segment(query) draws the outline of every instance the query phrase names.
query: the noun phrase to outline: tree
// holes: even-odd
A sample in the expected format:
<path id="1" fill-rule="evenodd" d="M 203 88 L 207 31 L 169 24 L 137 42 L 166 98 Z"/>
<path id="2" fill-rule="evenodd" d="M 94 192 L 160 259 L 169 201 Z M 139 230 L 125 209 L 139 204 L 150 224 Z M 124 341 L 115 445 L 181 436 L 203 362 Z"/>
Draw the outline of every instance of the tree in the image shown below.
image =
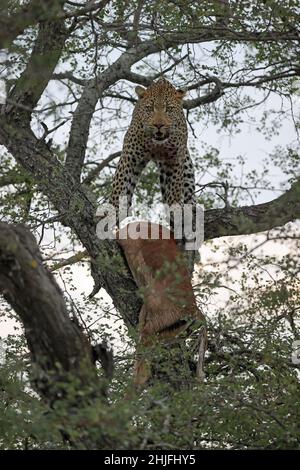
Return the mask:
<path id="1" fill-rule="evenodd" d="M 191 93 L 184 103 L 192 135 L 199 122 L 214 123 L 222 132 L 237 133 L 248 111 L 253 120 L 261 102 L 267 105 L 274 95 L 282 100 L 281 114 L 274 117 L 269 107 L 256 126 L 272 140 L 287 106 L 297 134 L 299 122 L 293 106 L 299 92 L 299 7 L 296 1 L 227 2 L 212 0 L 202 2 L 142 1 L 31 1 L 24 2 L 2 1 L 0 43 L 4 51 L 1 58 L 8 98 L 0 106 L 0 142 L 3 146 L 0 184 L 2 213 L 5 222 L 26 224 L 39 239 L 41 247 L 46 231 L 55 230 L 56 243 L 67 238 L 73 256 L 61 261 L 62 249 L 48 251 L 55 261 L 51 268 L 56 271 L 88 257 L 94 282 L 93 297 L 104 287 L 133 338 L 141 305 L 136 284 L 115 240 L 98 240 L 95 227 L 96 204 L 107 199 L 116 160 L 120 154 L 120 129 L 126 126 L 135 97 L 133 90 L 135 84 L 147 86 L 162 73 Z M 85 448 L 153 448 L 250 447 L 299 447 L 297 365 L 286 359 L 293 340 L 297 339 L 298 285 L 297 233 L 286 228 L 285 224 L 296 220 L 300 213 L 299 153 L 297 141 L 274 151 L 266 165 L 277 165 L 288 178 L 288 187 L 271 201 L 255 204 L 254 200 L 260 189 L 271 188 L 267 171 L 250 173 L 246 182 L 234 182 L 234 168 L 224 162 L 216 149 L 208 149 L 204 155 L 195 155 L 197 175 L 214 168 L 216 176 L 213 181 L 197 185 L 198 202 L 205 204 L 205 240 L 267 231 L 268 238 L 294 243 L 290 253 L 280 261 L 266 257 L 259 260 L 240 245 L 228 252 L 229 257 L 247 258 L 249 276 L 258 284 L 257 263 L 261 272 L 276 264 L 281 276 L 265 287 L 262 282 L 255 292 L 241 276 L 242 298 L 237 292 L 228 299 L 227 313 L 209 318 L 208 385 L 192 385 L 176 392 L 164 382 L 152 387 L 145 397 L 128 399 L 125 406 L 122 401 L 130 359 L 123 353 L 112 383 L 106 383 L 111 371 L 111 356 L 100 335 L 100 345 L 93 349 L 83 333 L 84 323 L 70 320 L 66 310 L 71 309 L 83 318 L 83 313 L 71 300 L 67 306 L 52 277 L 43 266 L 33 238 L 24 228 L 1 225 L 0 284 L 5 297 L 22 321 L 32 363 L 30 368 L 23 353 L 18 366 L 16 356 L 10 357 L 2 371 L 6 401 L 22 409 L 25 424 L 19 432 L 15 415 L 8 417 L 10 435 L 3 440 L 3 447 L 50 447 L 66 445 Z M 203 272 L 194 286 L 202 304 L 222 283 L 222 275 Z M 137 200 L 150 201 L 157 199 L 155 171 L 149 166 L 137 192 Z M 26 391 L 8 361 L 13 361 L 15 371 L 29 367 L 31 377 L 45 403 Z M 45 410 L 39 428 L 24 418 L 25 409 L 38 410 Z M 94 366 L 95 357 L 101 359 L 106 376 Z M 99 300 L 90 300 L 86 307 L 102 309 Z M 13 373 L 16 387 L 10 389 L 7 384 Z M 203 65 L 198 59 L 208 52 L 209 60 Z M 46 429 L 52 429 L 51 443 L 46 437 Z M 93 342 L 97 333 L 90 329 L 89 334 Z M 56 430 L 66 439 L 64 445 Z M 47 329 L 41 328 L 48 317 Z M 116 151 L 108 152 L 117 143 Z M 187 423 L 192 431 L 186 433 Z"/>

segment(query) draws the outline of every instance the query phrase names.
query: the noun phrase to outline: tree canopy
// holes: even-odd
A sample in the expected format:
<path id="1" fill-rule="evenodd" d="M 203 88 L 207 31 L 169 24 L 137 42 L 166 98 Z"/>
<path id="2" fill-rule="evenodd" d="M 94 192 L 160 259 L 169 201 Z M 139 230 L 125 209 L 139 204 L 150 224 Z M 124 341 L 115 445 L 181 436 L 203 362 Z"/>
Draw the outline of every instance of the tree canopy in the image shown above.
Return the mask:
<path id="1" fill-rule="evenodd" d="M 2 448 L 194 449 L 209 448 L 299 448 L 299 362 L 296 349 L 299 338 L 299 241 L 300 192 L 299 169 L 299 2 L 294 0 L 273 1 L 206 0 L 201 2 L 153 0 L 122 1 L 4 0 L 0 7 L 0 71 L 4 92 L 0 97 L 0 142 L 1 146 L 0 201 L 0 289 L 4 297 L 1 316 L 21 322 L 21 335 L 9 335 L 5 341 L 6 359 L 1 365 L 1 417 L 0 444 Z M 117 242 L 97 238 L 95 216 L 98 205 L 107 201 L 123 138 L 136 100 L 135 85 L 148 86 L 162 74 L 178 87 L 188 91 L 184 104 L 189 130 L 189 144 L 195 165 L 197 202 L 204 205 L 204 249 L 210 250 L 212 262 L 203 257 L 194 275 L 194 289 L 208 324 L 209 337 L 204 384 L 191 382 L 177 390 L 165 382 L 156 383 L 139 396 L 131 389 L 130 378 L 141 297 Z M 247 126 L 253 130 L 253 142 L 261 135 L 266 146 L 264 159 L 243 147 L 240 154 L 225 158 L 219 145 L 218 135 L 240 140 Z M 156 168 L 148 165 L 136 190 L 136 203 L 152 204 L 160 199 Z M 80 297 L 75 277 L 93 278 L 93 292 Z M 203 142 L 201 131 L 211 128 L 216 137 L 214 145 Z"/>

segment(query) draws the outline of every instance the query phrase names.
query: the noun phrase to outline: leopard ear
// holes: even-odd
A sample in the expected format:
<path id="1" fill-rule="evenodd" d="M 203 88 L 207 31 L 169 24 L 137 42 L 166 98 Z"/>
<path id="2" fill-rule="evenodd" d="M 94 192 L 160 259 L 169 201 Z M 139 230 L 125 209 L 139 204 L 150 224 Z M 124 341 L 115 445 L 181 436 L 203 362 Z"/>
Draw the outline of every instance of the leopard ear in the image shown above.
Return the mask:
<path id="1" fill-rule="evenodd" d="M 146 89 L 144 87 L 140 86 L 136 86 L 135 91 L 139 98 L 142 98 L 144 96 Z"/>
<path id="2" fill-rule="evenodd" d="M 175 91 L 177 91 L 177 96 L 179 99 L 183 99 L 187 92 L 188 91 L 183 89 L 179 89 Z"/>

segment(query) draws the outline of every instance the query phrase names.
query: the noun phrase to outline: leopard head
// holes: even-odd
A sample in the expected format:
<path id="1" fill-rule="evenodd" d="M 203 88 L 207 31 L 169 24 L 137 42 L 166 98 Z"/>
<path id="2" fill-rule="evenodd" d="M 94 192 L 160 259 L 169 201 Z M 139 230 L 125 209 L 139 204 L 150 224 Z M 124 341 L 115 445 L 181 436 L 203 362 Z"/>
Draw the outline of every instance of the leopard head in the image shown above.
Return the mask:
<path id="1" fill-rule="evenodd" d="M 172 84 L 162 77 L 158 81 L 154 82 L 146 89 L 140 86 L 136 86 L 136 92 L 139 98 L 135 109 L 134 116 L 143 126 L 143 130 L 146 138 L 150 139 L 154 144 L 163 144 L 181 135 L 186 138 L 187 132 L 187 128 L 182 105 L 185 92 L 181 90 L 177 90 Z"/>

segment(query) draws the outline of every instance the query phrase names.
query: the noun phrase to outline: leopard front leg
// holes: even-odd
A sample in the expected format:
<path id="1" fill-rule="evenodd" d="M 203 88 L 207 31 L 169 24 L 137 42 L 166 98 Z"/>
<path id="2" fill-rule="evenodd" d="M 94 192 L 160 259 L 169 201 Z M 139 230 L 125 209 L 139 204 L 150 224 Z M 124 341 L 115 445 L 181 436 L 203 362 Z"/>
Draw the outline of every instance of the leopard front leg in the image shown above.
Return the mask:
<path id="1" fill-rule="evenodd" d="M 184 193 L 183 170 L 183 162 L 184 161 L 180 160 L 176 162 L 158 162 L 158 164 L 160 175 L 160 183 L 162 195 L 163 203 L 167 205 L 170 217 L 170 227 L 176 236 L 178 227 L 175 226 L 176 222 L 176 218 L 173 211 L 177 212 L 180 207 L 182 211 L 184 200 Z M 178 244 L 182 246 L 181 240 L 177 240 Z M 180 226 L 179 231 L 180 233 Z"/>
<path id="2" fill-rule="evenodd" d="M 188 150 L 186 150 L 184 163 L 183 166 L 183 180 L 184 200 L 184 204 L 191 204 L 195 205 L 196 203 L 195 190 L 195 175 L 193 163 L 190 155 Z"/>
<path id="3" fill-rule="evenodd" d="M 117 167 L 112 186 L 112 190 L 109 202 L 114 206 L 117 211 L 117 219 L 119 219 L 119 210 L 120 198 L 124 197 L 127 204 L 127 209 L 125 214 L 124 212 L 125 217 L 129 215 L 129 210 L 131 206 L 132 202 L 133 193 L 139 177 L 143 169 L 146 165 L 147 161 L 143 158 L 139 158 L 129 153 L 124 153 L 121 157 Z M 118 224 L 119 224 L 120 220 L 117 220 Z"/>
<path id="4" fill-rule="evenodd" d="M 163 202 L 170 205 L 175 203 L 182 204 L 195 204 L 195 180 L 193 163 L 187 149 L 185 152 L 185 157 L 183 161 L 176 164 L 171 165 L 165 162 L 158 162 L 160 180 L 160 184 Z"/>
<path id="5" fill-rule="evenodd" d="M 160 183 L 162 195 L 163 202 L 169 206 L 176 204 L 183 205 L 184 201 L 184 195 L 183 172 L 183 166 L 182 162 L 178 162 L 170 164 L 166 162 L 158 162 L 159 171 L 160 175 Z"/>
<path id="6" fill-rule="evenodd" d="M 195 232 L 196 226 L 196 210 L 195 183 L 194 168 L 188 149 L 185 152 L 185 157 L 180 164 L 174 165 L 170 165 L 165 162 L 159 162 L 158 164 L 160 175 L 160 183 L 163 202 L 169 206 L 176 203 L 183 207 L 186 204 L 192 205 L 192 219 L 190 223 L 189 231 L 182 223 L 182 239 L 177 242 L 182 249 L 187 249 L 187 240 L 185 236 L 187 231 L 191 232 L 192 237 Z M 189 249 L 186 254 L 187 261 L 189 266 L 189 271 L 192 272 L 193 268 L 193 264 L 195 260 L 199 260 L 199 255 L 198 250 L 191 250 Z M 171 213 L 171 228 L 174 232 L 174 219 Z"/>

